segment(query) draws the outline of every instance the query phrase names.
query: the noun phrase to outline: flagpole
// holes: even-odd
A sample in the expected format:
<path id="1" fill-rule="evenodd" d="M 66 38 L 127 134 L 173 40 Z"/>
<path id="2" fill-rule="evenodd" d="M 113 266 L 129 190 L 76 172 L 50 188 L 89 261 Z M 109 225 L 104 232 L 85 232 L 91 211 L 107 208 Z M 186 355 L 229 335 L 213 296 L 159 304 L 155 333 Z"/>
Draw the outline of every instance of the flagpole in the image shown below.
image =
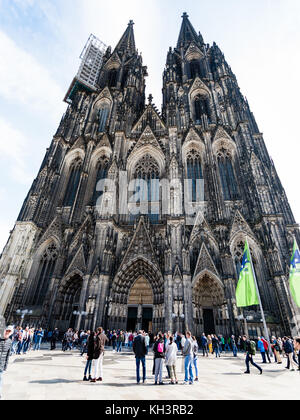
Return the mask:
<path id="1" fill-rule="evenodd" d="M 254 279 L 256 289 L 259 302 L 259 304 L 261 312 L 264 328 L 265 333 L 265 337 L 269 345 L 269 351 L 270 355 L 272 355 L 271 344 L 270 338 L 268 330 L 264 312 L 263 308 L 260 294 L 257 281 L 253 263 L 252 258 L 251 252 L 248 244 L 248 245 L 250 257 L 250 261 Z M 247 243 L 248 243 L 248 239 L 246 236 L 246 239 Z"/>

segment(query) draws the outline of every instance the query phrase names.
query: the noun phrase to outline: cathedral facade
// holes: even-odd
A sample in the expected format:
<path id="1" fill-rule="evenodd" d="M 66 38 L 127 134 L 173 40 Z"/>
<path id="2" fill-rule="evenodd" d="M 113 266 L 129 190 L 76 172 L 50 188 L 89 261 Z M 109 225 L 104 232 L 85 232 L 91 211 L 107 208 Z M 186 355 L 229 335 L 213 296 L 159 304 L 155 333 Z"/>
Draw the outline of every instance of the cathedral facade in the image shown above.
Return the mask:
<path id="1" fill-rule="evenodd" d="M 289 265 L 294 237 L 300 242 L 299 232 L 285 193 L 248 103 L 241 93 L 235 76 L 218 46 L 205 44 L 202 35 L 196 32 L 185 13 L 177 45 L 169 49 L 163 76 L 163 103 L 161 112 L 154 106 L 152 95 L 145 99 L 145 80 L 148 73 L 136 48 L 132 21 L 128 26 L 115 49 L 108 48 L 105 52 L 95 91 L 78 84 L 72 91 L 72 99 L 47 152 L 37 177 L 33 183 L 0 260 L 0 312 L 9 323 L 20 324 L 19 309 L 32 311 L 23 322 L 46 328 L 108 328 L 183 331 L 188 328 L 196 335 L 207 333 L 229 334 L 243 332 L 243 317 L 247 317 L 251 337 L 262 333 L 261 315 L 257 307 L 247 308 L 243 311 L 236 307 L 235 292 L 246 238 L 249 243 L 269 329 L 272 334 L 292 333 L 298 327 L 299 311 L 292 302 L 288 288 Z"/>

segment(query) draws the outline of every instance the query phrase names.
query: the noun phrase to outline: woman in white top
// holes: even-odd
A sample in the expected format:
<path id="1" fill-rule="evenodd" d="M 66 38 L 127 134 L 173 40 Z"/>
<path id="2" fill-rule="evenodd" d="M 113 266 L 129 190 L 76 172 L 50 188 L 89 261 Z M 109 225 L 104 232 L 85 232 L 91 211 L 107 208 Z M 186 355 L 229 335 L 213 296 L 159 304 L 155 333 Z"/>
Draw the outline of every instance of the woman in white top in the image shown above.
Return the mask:
<path id="1" fill-rule="evenodd" d="M 171 384 L 178 384 L 178 381 L 176 371 L 177 353 L 178 349 L 176 344 L 172 336 L 170 336 L 169 339 L 169 344 L 167 348 L 165 357 L 166 363 L 166 367 L 168 365 L 171 378 Z"/>

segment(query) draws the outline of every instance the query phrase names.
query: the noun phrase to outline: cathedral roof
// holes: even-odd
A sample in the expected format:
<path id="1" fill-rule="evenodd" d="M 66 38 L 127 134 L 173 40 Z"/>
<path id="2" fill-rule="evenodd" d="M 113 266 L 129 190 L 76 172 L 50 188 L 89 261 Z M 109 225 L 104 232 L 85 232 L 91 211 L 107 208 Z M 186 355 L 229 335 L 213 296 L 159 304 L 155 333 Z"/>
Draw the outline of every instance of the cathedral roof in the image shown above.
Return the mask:
<path id="1" fill-rule="evenodd" d="M 194 42 L 197 44 L 201 44 L 201 42 L 203 42 L 202 36 L 197 34 L 197 33 L 194 28 L 189 19 L 189 17 L 186 12 L 182 15 L 183 20 L 178 40 L 177 44 L 177 48 L 178 50 L 181 46 L 181 45 L 185 46 L 190 43 Z"/>

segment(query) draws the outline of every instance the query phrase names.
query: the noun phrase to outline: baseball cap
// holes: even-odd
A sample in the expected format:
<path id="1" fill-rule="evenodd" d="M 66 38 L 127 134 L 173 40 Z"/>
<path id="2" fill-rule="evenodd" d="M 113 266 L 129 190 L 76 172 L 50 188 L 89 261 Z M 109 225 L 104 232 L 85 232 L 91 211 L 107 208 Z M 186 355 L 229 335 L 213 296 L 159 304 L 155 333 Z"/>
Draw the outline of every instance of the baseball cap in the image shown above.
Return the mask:
<path id="1" fill-rule="evenodd" d="M 12 331 L 13 333 L 14 329 L 14 326 L 10 326 L 12 325 L 8 326 L 5 328 L 5 331 Z"/>

